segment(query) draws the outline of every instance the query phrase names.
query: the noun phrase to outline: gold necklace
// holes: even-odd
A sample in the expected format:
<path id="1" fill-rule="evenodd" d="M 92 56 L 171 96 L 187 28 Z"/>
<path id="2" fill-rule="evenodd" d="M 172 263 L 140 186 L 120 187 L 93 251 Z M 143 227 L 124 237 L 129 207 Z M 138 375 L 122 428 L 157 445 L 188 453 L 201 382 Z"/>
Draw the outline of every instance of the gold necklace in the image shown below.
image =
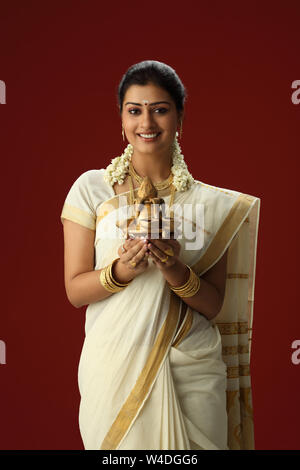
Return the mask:
<path id="1" fill-rule="evenodd" d="M 172 171 L 166 180 L 158 183 L 153 183 L 154 187 L 158 190 L 162 190 L 167 188 L 172 185 L 173 177 Z M 138 175 L 135 170 L 131 162 L 130 161 L 129 168 L 129 175 L 136 179 L 137 182 L 141 185 L 143 178 Z"/>

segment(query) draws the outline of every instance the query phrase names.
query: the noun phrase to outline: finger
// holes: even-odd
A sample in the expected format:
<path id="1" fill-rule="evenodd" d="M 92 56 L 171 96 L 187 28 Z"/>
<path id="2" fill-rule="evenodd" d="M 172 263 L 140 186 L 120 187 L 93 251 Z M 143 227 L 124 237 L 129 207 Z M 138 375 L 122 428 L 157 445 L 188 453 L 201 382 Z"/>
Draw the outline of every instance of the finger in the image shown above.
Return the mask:
<path id="1" fill-rule="evenodd" d="M 123 244 L 124 249 L 127 251 L 131 248 L 137 244 L 142 240 L 138 239 L 134 239 L 128 238 Z"/>
<path id="2" fill-rule="evenodd" d="M 144 241 L 140 241 L 139 239 L 139 242 L 129 248 L 123 255 L 123 261 L 127 262 L 133 258 L 144 246 L 146 247 L 146 243 Z M 146 250 L 147 248 L 145 248 L 145 252 Z"/>
<path id="3" fill-rule="evenodd" d="M 161 260 L 165 260 L 167 259 L 167 255 L 153 244 L 154 243 L 149 243 L 147 246 L 151 253 L 155 255 L 155 257 L 159 260 L 163 262 L 165 262 Z"/>
<path id="4" fill-rule="evenodd" d="M 166 255 L 170 256 L 174 256 L 174 250 L 172 246 L 168 242 L 159 240 L 155 240 L 153 243 L 151 240 L 151 243 L 155 246 L 163 253 Z"/>
<path id="5" fill-rule="evenodd" d="M 176 247 L 180 247 L 180 243 L 175 239 L 154 239 L 149 241 L 153 242 L 155 245 L 157 241 L 158 242 L 162 243 L 167 246 Z"/>
<path id="6" fill-rule="evenodd" d="M 154 253 L 150 252 L 149 256 L 157 267 L 165 267 L 166 265 L 166 263 L 163 263 Z"/>
<path id="7" fill-rule="evenodd" d="M 173 255 L 170 254 L 170 256 L 175 256 L 174 255 L 178 256 L 181 250 L 181 246 L 179 242 L 177 240 L 173 239 L 174 240 L 168 240 L 168 245 L 174 253 Z"/>
<path id="8" fill-rule="evenodd" d="M 134 268 L 138 265 L 140 265 L 143 261 L 147 261 L 148 256 L 146 252 L 147 250 L 147 246 L 144 244 L 138 253 L 132 257 L 129 261 L 129 265 Z"/>
<path id="9" fill-rule="evenodd" d="M 173 250 L 174 254 L 172 255 L 170 253 L 170 256 L 178 255 L 180 253 L 181 249 L 181 244 L 175 239 L 170 239 L 169 241 L 168 239 L 167 245 Z M 168 252 L 167 254 L 169 254 Z"/>
<path id="10" fill-rule="evenodd" d="M 134 257 L 133 261 L 137 263 L 137 264 L 141 262 L 146 256 L 147 259 L 147 247 L 145 243 L 140 250 Z"/>
<path id="11" fill-rule="evenodd" d="M 118 250 L 118 255 L 120 259 L 123 254 L 122 247 L 123 246 L 120 246 Z"/>
<path id="12" fill-rule="evenodd" d="M 172 246 L 180 246 L 180 244 L 177 239 L 173 238 L 169 238 L 171 239 L 168 239 L 168 244 L 170 244 Z"/>

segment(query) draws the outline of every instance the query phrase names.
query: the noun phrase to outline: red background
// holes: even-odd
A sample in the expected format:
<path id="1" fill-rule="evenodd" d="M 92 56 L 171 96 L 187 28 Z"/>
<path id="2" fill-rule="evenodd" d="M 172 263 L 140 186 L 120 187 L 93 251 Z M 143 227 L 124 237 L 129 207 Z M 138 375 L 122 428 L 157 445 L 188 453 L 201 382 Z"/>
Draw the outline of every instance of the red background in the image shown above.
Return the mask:
<path id="1" fill-rule="evenodd" d="M 298 1 L 252 1 L 158 2 L 144 3 L 134 0 L 129 2 L 59 1 L 1 1 L 0 24 L 0 79 L 6 82 L 8 104 L 0 106 L 1 172 L 1 229 L 2 300 L 0 336 L 7 346 L 7 363 L 0 366 L 0 449 L 83 449 L 78 427 L 79 393 L 77 383 L 77 368 L 84 335 L 85 307 L 76 310 L 66 299 L 63 276 L 63 233 L 60 217 L 63 202 L 73 181 L 85 170 L 104 167 L 124 149 L 116 103 L 116 88 L 122 75 L 131 64 L 146 59 L 160 60 L 174 67 L 186 86 L 188 94 L 181 146 L 190 169 L 195 177 L 209 184 L 237 190 L 260 197 L 262 201 L 259 232 L 254 317 L 254 330 L 251 362 L 256 444 L 256 449 L 299 449 L 299 383 L 300 367 L 291 363 L 292 340 L 300 339 L 298 297 L 298 175 L 300 106 L 291 102 L 291 83 L 299 78 L 300 6 Z"/>

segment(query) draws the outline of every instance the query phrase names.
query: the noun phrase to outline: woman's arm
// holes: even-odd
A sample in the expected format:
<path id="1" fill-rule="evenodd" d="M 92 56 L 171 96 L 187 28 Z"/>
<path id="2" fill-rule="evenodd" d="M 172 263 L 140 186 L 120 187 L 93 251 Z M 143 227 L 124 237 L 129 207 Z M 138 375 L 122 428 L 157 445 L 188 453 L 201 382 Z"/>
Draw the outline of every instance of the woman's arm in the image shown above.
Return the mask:
<path id="1" fill-rule="evenodd" d="M 105 289 L 100 282 L 100 275 L 101 269 L 94 270 L 95 262 L 95 251 L 94 246 L 95 236 L 95 232 L 87 228 L 68 219 L 64 219 L 64 252 L 65 288 L 68 299 L 74 307 L 79 308 L 85 305 L 104 299 L 112 294 Z M 145 257 L 146 249 L 145 243 L 137 240 L 127 240 L 124 244 L 127 251 L 122 255 L 120 251 L 120 260 L 115 264 L 113 274 L 115 279 L 121 283 L 125 283 L 130 281 L 146 269 L 148 265 L 148 261 Z M 135 269 L 131 268 L 129 263 L 133 260 L 138 264 Z"/>
<path id="2" fill-rule="evenodd" d="M 217 263 L 204 274 L 200 279 L 200 288 L 196 294 L 192 297 L 182 298 L 183 301 L 192 308 L 205 316 L 209 320 L 213 319 L 220 311 L 223 303 L 226 284 L 227 262 L 227 250 Z M 176 241 L 169 241 L 169 245 L 172 245 L 175 252 L 173 263 L 161 263 L 157 258 L 154 258 L 157 265 L 162 272 L 167 282 L 173 287 L 178 287 L 186 283 L 189 277 L 189 268 L 178 258 L 179 252 L 178 247 L 176 252 Z M 156 252 L 160 257 L 163 252 L 164 246 L 161 241 L 153 240 L 151 244 L 153 252 L 153 256 L 155 256 L 155 251 L 160 244 L 161 250 Z M 154 242 L 158 246 L 154 247 Z"/>
<path id="3" fill-rule="evenodd" d="M 95 262 L 95 253 L 94 249 L 95 231 L 89 229 L 67 219 L 64 219 L 63 227 L 64 231 L 64 274 L 65 286 L 67 297 L 71 304 L 77 308 L 106 298 L 113 295 L 104 288 L 100 282 L 99 278 L 101 270 L 94 270 Z M 119 261 L 115 264 L 116 280 L 122 283 L 128 282 L 141 272 L 146 269 L 145 263 L 149 261 L 142 261 L 146 251 L 145 243 L 134 241 L 126 241 L 128 251 L 121 255 Z M 133 259 L 138 263 L 138 269 L 130 269 L 128 262 Z"/>
<path id="4" fill-rule="evenodd" d="M 94 247 L 95 231 L 89 229 L 67 219 L 64 219 L 63 225 L 64 235 L 64 274 L 65 286 L 67 297 L 70 302 L 74 307 L 78 308 L 86 304 L 98 301 L 111 295 L 101 284 L 99 280 L 100 270 L 94 271 Z"/>
<path id="5" fill-rule="evenodd" d="M 181 299 L 192 308 L 205 316 L 209 320 L 213 319 L 220 311 L 223 303 L 226 283 L 226 276 L 227 250 L 220 260 L 208 271 L 200 277 L 200 288 L 194 296 Z M 179 260 L 175 263 L 173 268 L 166 269 L 165 278 L 171 286 L 176 287 L 184 284 L 189 279 L 189 269 Z"/>

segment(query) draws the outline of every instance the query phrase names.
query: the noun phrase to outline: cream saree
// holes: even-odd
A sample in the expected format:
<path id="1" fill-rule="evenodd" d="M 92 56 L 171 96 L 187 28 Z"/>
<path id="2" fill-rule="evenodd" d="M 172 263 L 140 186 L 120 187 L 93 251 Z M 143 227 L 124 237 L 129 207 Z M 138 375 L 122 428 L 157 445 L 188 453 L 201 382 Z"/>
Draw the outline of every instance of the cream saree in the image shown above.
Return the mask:
<path id="1" fill-rule="evenodd" d="M 133 280 L 126 289 L 87 307 L 86 314 L 85 338 L 79 365 L 79 388 L 81 396 L 79 423 L 85 449 L 145 449 L 149 450 L 228 449 L 254 449 L 250 372 L 250 333 L 252 326 L 256 248 L 260 200 L 254 197 L 196 182 L 189 191 L 176 193 L 175 204 L 202 204 L 204 209 L 204 225 L 195 227 L 203 232 L 203 246 L 199 249 L 188 249 L 185 238 L 179 240 L 182 248 L 180 258 L 201 276 L 213 266 L 228 248 L 226 293 L 222 309 L 216 318 L 210 322 L 202 315 L 188 307 L 168 288 L 160 271 L 151 263 L 145 272 Z M 115 215 L 120 209 L 120 199 L 103 180 L 104 170 L 89 170 L 81 175 L 74 183 L 67 196 L 61 214 L 61 221 L 66 218 L 95 231 L 95 271 L 102 268 L 118 257 L 117 251 L 123 240 L 116 235 Z M 163 191 L 160 195 L 168 205 L 169 195 Z M 132 200 L 132 194 L 125 193 L 128 205 Z"/>

